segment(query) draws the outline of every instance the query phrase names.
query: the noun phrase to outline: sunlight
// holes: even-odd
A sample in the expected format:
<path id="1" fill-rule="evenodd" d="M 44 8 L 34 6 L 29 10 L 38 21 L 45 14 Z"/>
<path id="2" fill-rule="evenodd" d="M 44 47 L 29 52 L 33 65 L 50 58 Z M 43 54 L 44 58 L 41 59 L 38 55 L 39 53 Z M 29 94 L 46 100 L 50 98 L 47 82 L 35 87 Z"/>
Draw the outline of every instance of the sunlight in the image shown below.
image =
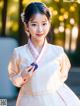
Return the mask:
<path id="1" fill-rule="evenodd" d="M 59 0 L 54 0 L 55 2 L 59 2 Z"/>
<path id="2" fill-rule="evenodd" d="M 63 21 L 64 19 L 64 18 L 61 14 L 59 17 L 59 21 Z"/>
<path id="3" fill-rule="evenodd" d="M 38 2 L 36 1 L 40 2 L 43 0 L 23 0 L 22 4 L 25 5 L 30 3 L 31 2 Z"/>
<path id="4" fill-rule="evenodd" d="M 13 22 L 14 21 L 7 20 L 6 25 L 7 29 L 8 29 L 12 26 Z"/>
<path id="5" fill-rule="evenodd" d="M 73 2 L 80 3 L 80 0 L 63 0 L 63 2 Z"/>
<path id="6" fill-rule="evenodd" d="M 14 0 L 14 2 L 18 3 L 20 1 L 18 0 Z"/>
<path id="7" fill-rule="evenodd" d="M 73 6 L 71 6 L 70 9 L 71 12 L 74 12 L 75 11 L 75 7 Z"/>
<path id="8" fill-rule="evenodd" d="M 63 14 L 65 20 L 66 19 L 68 18 L 68 12 L 64 12 L 64 16 Z"/>
<path id="9" fill-rule="evenodd" d="M 74 26 L 72 30 L 72 34 L 71 43 L 71 50 L 73 53 L 76 49 L 77 44 L 78 32 L 78 27 L 76 26 Z"/>
<path id="10" fill-rule="evenodd" d="M 70 42 L 70 35 L 71 33 L 69 28 L 66 28 L 65 31 L 65 50 L 69 51 L 67 50 L 69 50 Z"/>
<path id="11" fill-rule="evenodd" d="M 57 10 L 53 10 L 53 16 L 58 14 L 58 11 Z"/>
<path id="12" fill-rule="evenodd" d="M 9 7 L 10 11 L 8 11 L 8 15 L 10 15 L 14 14 L 17 9 L 18 11 L 18 6 L 12 5 L 14 6 Z"/>
<path id="13" fill-rule="evenodd" d="M 3 1 L 0 1 L 0 6 L 2 9 L 3 5 Z"/>
<path id="14" fill-rule="evenodd" d="M 74 25 L 75 21 L 74 18 L 71 18 L 70 20 L 70 24 Z"/>
<path id="15" fill-rule="evenodd" d="M 64 26 L 59 26 L 59 30 L 60 32 L 64 32 Z"/>

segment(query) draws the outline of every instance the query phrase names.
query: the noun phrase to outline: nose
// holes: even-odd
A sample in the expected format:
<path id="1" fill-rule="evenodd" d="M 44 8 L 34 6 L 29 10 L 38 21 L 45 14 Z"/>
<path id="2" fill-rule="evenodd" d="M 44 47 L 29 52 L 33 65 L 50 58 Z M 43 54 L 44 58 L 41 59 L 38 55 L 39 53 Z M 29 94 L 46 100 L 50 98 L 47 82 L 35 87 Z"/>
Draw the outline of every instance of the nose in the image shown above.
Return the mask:
<path id="1" fill-rule="evenodd" d="M 42 26 L 38 26 L 38 30 L 37 28 L 38 33 L 40 33 L 44 30 L 42 30 Z"/>

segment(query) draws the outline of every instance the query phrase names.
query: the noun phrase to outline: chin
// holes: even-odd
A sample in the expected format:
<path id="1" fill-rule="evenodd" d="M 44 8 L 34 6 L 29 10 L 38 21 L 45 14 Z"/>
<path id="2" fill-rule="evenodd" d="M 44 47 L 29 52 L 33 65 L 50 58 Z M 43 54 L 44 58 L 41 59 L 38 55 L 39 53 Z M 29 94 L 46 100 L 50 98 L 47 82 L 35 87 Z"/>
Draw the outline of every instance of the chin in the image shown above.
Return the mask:
<path id="1" fill-rule="evenodd" d="M 37 40 L 41 40 L 45 39 L 45 37 L 38 37 Z"/>

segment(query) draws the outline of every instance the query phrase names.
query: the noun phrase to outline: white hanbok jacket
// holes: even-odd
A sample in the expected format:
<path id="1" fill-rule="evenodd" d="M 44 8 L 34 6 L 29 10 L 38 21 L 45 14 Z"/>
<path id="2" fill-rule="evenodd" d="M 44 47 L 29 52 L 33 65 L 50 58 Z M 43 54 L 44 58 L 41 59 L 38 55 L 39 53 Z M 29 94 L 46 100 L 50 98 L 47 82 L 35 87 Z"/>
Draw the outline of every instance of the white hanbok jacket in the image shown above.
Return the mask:
<path id="1" fill-rule="evenodd" d="M 21 87 L 18 97 L 17 101 L 16 106 L 80 106 L 80 101 L 70 88 L 64 83 L 68 76 L 68 74 L 71 64 L 70 66 L 70 62 L 62 47 L 53 45 L 48 43 L 45 41 L 44 45 L 40 53 L 38 53 L 38 52 L 30 40 L 29 40 L 28 44 L 25 44 L 25 45 L 14 49 L 13 54 L 9 63 L 8 69 L 9 71 L 9 75 L 10 79 L 15 86 L 20 87 Z M 33 76 L 29 79 L 28 78 L 28 82 L 22 86 L 21 86 L 23 82 L 22 75 L 21 77 L 21 72 L 24 71 L 27 66 L 30 66 L 31 62 L 32 64 L 34 61 L 37 65 L 38 63 L 38 67 L 35 71 Z"/>

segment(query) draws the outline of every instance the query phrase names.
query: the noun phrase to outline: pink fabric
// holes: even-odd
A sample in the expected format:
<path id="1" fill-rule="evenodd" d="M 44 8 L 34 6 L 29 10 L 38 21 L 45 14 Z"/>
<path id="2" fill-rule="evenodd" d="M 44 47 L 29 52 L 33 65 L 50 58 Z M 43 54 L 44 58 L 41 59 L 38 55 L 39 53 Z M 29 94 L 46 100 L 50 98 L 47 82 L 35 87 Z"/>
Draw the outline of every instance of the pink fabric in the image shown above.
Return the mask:
<path id="1" fill-rule="evenodd" d="M 37 63 L 38 64 L 43 56 L 45 51 L 46 51 L 47 45 L 48 44 L 46 39 L 45 38 L 44 44 L 40 53 L 39 53 L 29 38 L 28 42 L 28 46 L 30 50 L 32 55 L 33 55 L 35 59 L 35 63 Z"/>

